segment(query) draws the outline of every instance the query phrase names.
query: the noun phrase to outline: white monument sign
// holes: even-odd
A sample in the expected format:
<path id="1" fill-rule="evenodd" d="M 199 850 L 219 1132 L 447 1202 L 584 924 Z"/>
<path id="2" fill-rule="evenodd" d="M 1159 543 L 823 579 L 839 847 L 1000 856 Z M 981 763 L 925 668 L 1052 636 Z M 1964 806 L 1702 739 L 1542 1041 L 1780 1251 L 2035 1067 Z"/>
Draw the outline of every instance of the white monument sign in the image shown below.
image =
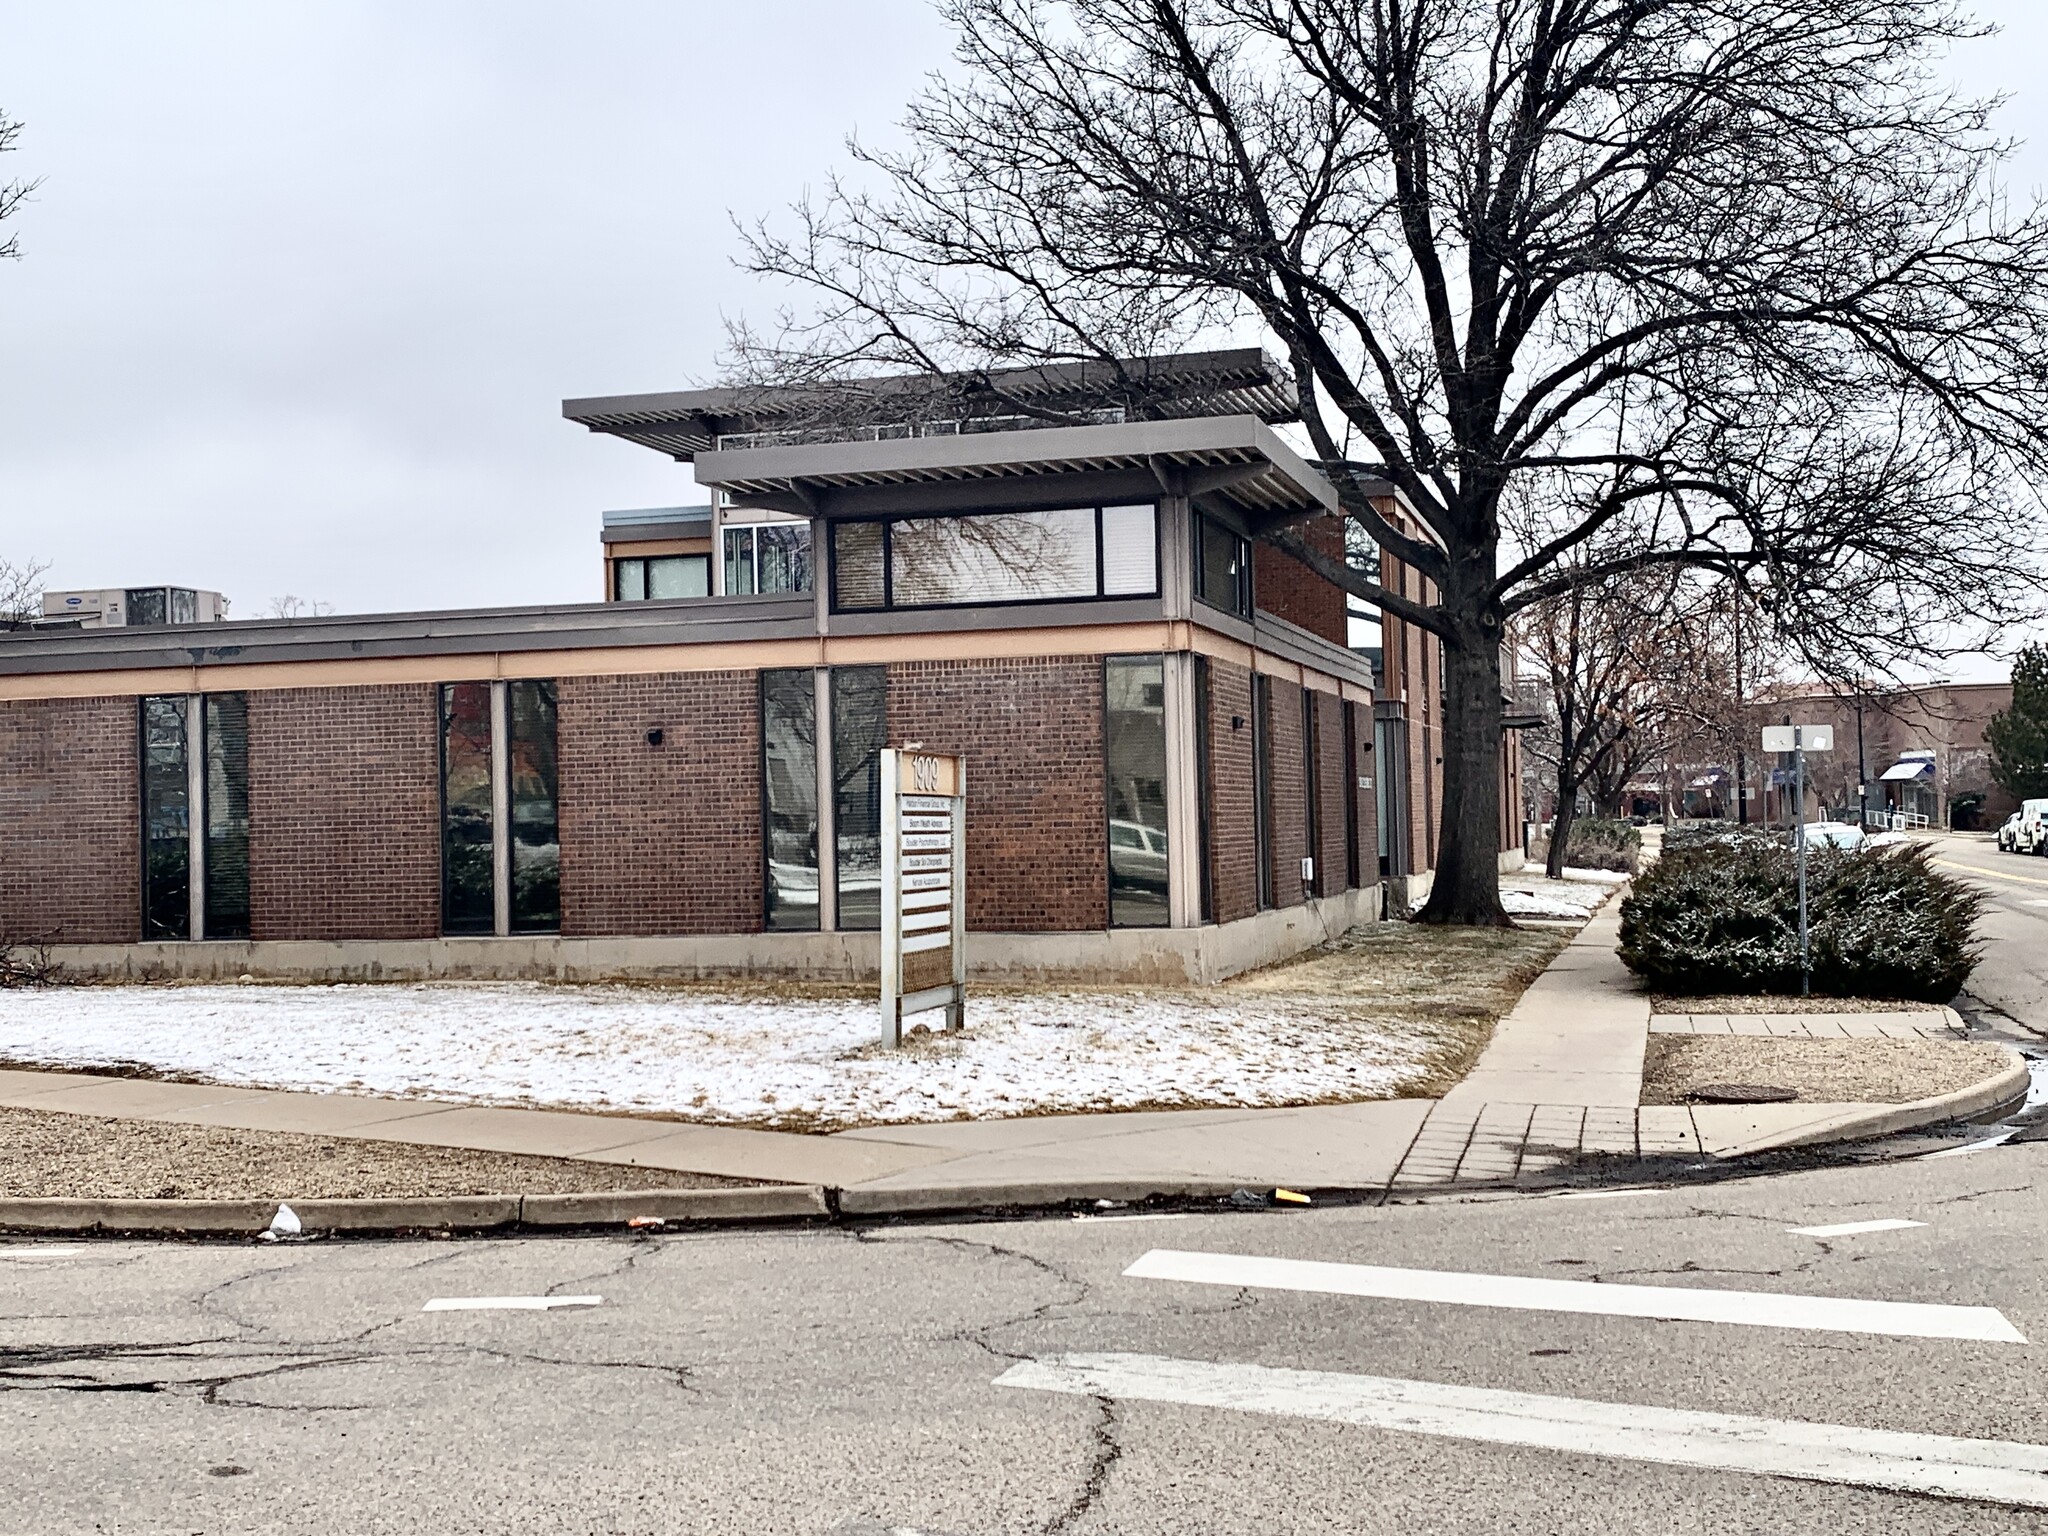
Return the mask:
<path id="1" fill-rule="evenodd" d="M 900 1045 L 904 1016 L 943 1006 L 946 1029 L 960 1029 L 964 1023 L 965 935 L 964 835 L 965 829 L 964 760 L 957 756 L 929 753 L 914 745 L 881 752 L 882 856 L 881 1012 L 884 1044 Z"/>

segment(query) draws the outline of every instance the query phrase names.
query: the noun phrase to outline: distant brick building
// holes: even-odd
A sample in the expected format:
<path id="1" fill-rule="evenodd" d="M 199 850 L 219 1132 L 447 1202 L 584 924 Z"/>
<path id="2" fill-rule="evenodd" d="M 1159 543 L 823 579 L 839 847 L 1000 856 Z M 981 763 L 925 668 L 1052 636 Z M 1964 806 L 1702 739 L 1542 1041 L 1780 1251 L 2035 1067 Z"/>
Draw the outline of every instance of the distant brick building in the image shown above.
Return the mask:
<path id="1" fill-rule="evenodd" d="M 967 757 L 970 956 L 980 974 L 1206 978 L 1266 962 L 1383 912 L 1383 878 L 1410 896 L 1430 868 L 1441 793 L 1439 647 L 1389 620 L 1385 689 L 1347 645 L 1346 596 L 1256 537 L 1279 522 L 1341 550 L 1335 491 L 1272 430 L 1297 412 L 1292 384 L 1256 351 L 1139 361 L 1140 398 L 1120 398 L 1100 369 L 1047 369 L 1006 377 L 1002 393 L 1088 423 L 1048 426 L 971 402 L 943 421 L 880 384 L 859 423 L 804 424 L 787 396 L 719 390 L 568 402 L 570 419 L 692 462 L 712 505 L 606 517 L 603 603 L 580 606 L 53 631 L 0 639 L 0 927 L 54 938 L 74 968 L 110 974 L 519 975 L 872 974 L 879 912 L 879 749 L 912 741 Z M 1519 838 L 1513 769 L 1503 775 L 1503 845 Z"/>

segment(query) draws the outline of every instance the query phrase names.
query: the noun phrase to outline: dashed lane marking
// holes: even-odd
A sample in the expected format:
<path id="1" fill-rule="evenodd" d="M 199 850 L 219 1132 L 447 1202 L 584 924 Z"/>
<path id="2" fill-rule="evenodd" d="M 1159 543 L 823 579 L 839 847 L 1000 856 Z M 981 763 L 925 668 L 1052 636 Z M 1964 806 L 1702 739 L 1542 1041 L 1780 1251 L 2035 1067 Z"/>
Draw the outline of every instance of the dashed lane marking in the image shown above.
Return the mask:
<path id="1" fill-rule="evenodd" d="M 87 1251 L 81 1246 L 47 1245 L 32 1246 L 26 1245 L 0 1245 L 0 1260 L 25 1260 L 76 1256 Z"/>
<path id="2" fill-rule="evenodd" d="M 1369 1376 L 1125 1354 L 1068 1354 L 1016 1363 L 995 1380 L 999 1386 L 1076 1395 L 1192 1405 L 1467 1440 L 2037 1508 L 2048 1508 L 2048 1446 L 1606 1402 Z"/>
<path id="3" fill-rule="evenodd" d="M 1887 1218 L 1834 1224 L 1786 1228 L 1788 1233 L 1819 1238 L 1831 1238 L 1924 1227 L 1927 1223 L 1901 1218 Z"/>
<path id="4" fill-rule="evenodd" d="M 1936 858 L 1930 861 L 1934 864 L 1996 880 L 2038 886 L 2048 886 L 2048 879 L 2016 875 L 1982 868 L 1954 861 Z"/>
<path id="5" fill-rule="evenodd" d="M 602 1297 L 594 1296 L 510 1296 L 488 1297 L 441 1297 L 428 1300 L 421 1309 L 425 1312 L 484 1310 L 548 1310 L 572 1307 L 594 1307 L 602 1304 Z"/>
<path id="6" fill-rule="evenodd" d="M 1996 1308 L 1671 1286 L 1650 1286 L 1399 1268 L 1277 1258 L 1154 1249 L 1126 1269 L 1125 1276 L 1248 1288 L 1311 1292 L 1445 1304 L 1826 1331 L 2024 1344 L 2026 1338 Z"/>

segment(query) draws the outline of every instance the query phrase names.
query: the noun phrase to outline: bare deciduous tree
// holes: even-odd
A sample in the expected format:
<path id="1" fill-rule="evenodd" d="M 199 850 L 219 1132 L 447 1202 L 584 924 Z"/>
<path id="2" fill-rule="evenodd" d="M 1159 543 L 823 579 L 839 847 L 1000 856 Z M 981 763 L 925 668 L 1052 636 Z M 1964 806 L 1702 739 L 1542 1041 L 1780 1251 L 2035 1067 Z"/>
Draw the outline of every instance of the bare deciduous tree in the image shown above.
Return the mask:
<path id="1" fill-rule="evenodd" d="M 1501 645 L 1511 615 L 1586 579 L 1679 564 L 1737 575 L 1817 659 L 1842 666 L 1943 644 L 1953 625 L 2005 619 L 2028 584 L 2010 579 L 2048 447 L 2048 219 L 2002 196 L 1988 107 L 1942 88 L 1934 72 L 1943 51 L 1978 29 L 1947 0 L 947 0 L 957 62 L 909 107 L 904 150 L 854 149 L 862 175 L 750 234 L 749 267 L 796 282 L 807 297 L 772 336 L 736 335 L 743 374 L 821 379 L 880 363 L 919 373 L 1140 355 L 1205 336 L 1259 336 L 1286 356 L 1307 393 L 1302 427 L 1351 520 L 1431 583 L 1428 603 L 1381 590 L 1376 574 L 1282 530 L 1272 540 L 1364 601 L 1434 631 L 1445 644 L 1444 780 L 1439 865 L 1427 920 L 1504 923 L 1495 882 Z M 1372 504 L 1383 481 L 1414 507 L 1420 526 L 1398 528 Z"/>
<path id="2" fill-rule="evenodd" d="M 1691 713 L 1710 666 L 1699 590 L 1681 567 L 1623 573 L 1576 586 L 1532 605 L 1515 620 L 1515 638 L 1541 689 L 1547 728 L 1527 747 L 1543 757 L 1556 797 L 1546 866 L 1552 879 L 1561 876 L 1581 792 L 1590 789 L 1596 810 L 1613 812 L 1628 782 L 1693 723 Z"/>
<path id="3" fill-rule="evenodd" d="M 333 604 L 320 600 L 308 600 L 291 594 L 271 598 L 269 605 L 257 616 L 262 618 L 291 619 L 306 617 L 323 617 L 332 615 L 335 611 Z"/>
<path id="4" fill-rule="evenodd" d="M 14 216 L 31 195 L 38 183 L 34 181 L 16 180 L 0 182 L 0 224 Z M 0 109 L 0 155 L 15 151 L 22 124 Z M 0 258 L 16 258 L 20 255 L 18 234 L 10 233 L 0 241 Z"/>
<path id="5" fill-rule="evenodd" d="M 40 614 L 43 578 L 48 569 L 48 562 L 30 560 L 19 564 L 0 558 L 0 628 L 9 629 L 22 627 Z"/>

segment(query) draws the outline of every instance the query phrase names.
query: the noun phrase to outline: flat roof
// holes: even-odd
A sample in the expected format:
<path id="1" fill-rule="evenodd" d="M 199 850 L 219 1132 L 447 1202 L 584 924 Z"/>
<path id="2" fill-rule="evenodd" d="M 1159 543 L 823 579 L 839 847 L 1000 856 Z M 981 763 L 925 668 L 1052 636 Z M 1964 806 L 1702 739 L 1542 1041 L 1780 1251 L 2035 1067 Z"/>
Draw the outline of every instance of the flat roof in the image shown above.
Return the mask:
<path id="1" fill-rule="evenodd" d="M 1274 423 L 1299 419 L 1299 390 L 1288 371 L 1257 347 L 969 372 L 888 375 L 799 386 L 739 386 L 564 400 L 564 418 L 687 461 L 717 447 L 720 437 L 776 431 L 841 441 L 871 438 L 881 431 L 907 437 L 934 428 L 973 435 L 1031 423 L 1034 411 L 1053 419 L 1109 412 L 1131 421 L 1246 414 Z"/>
<path id="2" fill-rule="evenodd" d="M 912 438 L 709 451 L 696 456 L 697 480 L 739 499 L 819 501 L 819 492 L 843 488 L 999 480 L 1067 474 L 1131 473 L 1168 490 L 1177 484 L 1191 494 L 1222 493 L 1250 513 L 1276 519 L 1341 509 L 1336 489 L 1257 416 L 1241 415 L 1092 426 L 1051 427 L 982 436 Z M 830 517 L 829 497 L 819 510 Z"/>

